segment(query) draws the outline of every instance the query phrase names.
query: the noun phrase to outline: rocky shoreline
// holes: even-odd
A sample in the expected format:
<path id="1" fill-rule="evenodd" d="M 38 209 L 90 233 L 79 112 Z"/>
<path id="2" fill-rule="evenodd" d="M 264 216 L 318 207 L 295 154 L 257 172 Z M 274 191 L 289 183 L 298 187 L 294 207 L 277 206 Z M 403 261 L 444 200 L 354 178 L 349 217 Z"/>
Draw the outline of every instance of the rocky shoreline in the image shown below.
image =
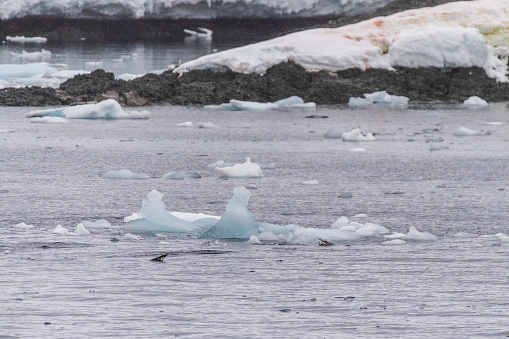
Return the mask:
<path id="1" fill-rule="evenodd" d="M 59 89 L 32 87 L 16 89 L 9 88 L 0 91 L 0 106 L 43 106 L 76 104 L 100 101 L 109 98 L 114 98 L 126 106 L 141 106 L 153 104 L 196 105 L 196 106 L 225 103 L 232 99 L 262 102 L 272 102 L 294 95 L 300 96 L 307 102 L 311 101 L 321 105 L 346 104 L 350 97 L 362 97 L 364 93 L 369 93 L 384 90 L 391 94 L 409 97 L 410 101 L 427 102 L 432 101 L 461 102 L 471 96 L 476 95 L 490 102 L 509 101 L 509 83 L 501 83 L 486 76 L 484 69 L 476 67 L 462 68 L 400 68 L 394 71 L 382 69 L 369 69 L 365 71 L 352 69 L 336 72 L 308 72 L 300 66 L 292 62 L 272 66 L 264 75 L 235 73 L 231 71 L 219 72 L 208 70 L 194 70 L 180 75 L 167 71 L 160 75 L 150 74 L 130 81 L 116 80 L 113 73 L 97 70 L 90 74 L 78 75 L 61 84 Z"/>

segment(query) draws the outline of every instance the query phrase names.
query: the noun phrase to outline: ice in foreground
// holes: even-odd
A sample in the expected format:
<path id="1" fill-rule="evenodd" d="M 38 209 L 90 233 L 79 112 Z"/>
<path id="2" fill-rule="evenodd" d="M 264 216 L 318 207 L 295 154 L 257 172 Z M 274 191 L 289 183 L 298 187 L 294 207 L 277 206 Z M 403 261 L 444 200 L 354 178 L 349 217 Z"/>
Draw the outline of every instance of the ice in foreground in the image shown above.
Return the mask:
<path id="1" fill-rule="evenodd" d="M 216 167 L 215 171 L 219 176 L 221 178 L 259 178 L 264 177 L 260 166 L 255 163 L 251 163 L 250 159 L 251 158 L 247 157 L 245 163 L 241 164 L 236 164 L 230 167 Z"/>
<path id="2" fill-rule="evenodd" d="M 482 107 L 487 106 L 489 105 L 487 101 L 478 97 L 479 96 L 472 96 L 470 97 L 464 101 L 463 105 L 465 106 L 472 107 Z"/>
<path id="3" fill-rule="evenodd" d="M 254 216 L 247 208 L 248 202 L 251 194 L 247 189 L 242 186 L 235 186 L 233 196 L 228 203 L 225 211 L 219 222 L 212 227 L 200 236 L 200 238 L 212 238 L 216 239 L 220 238 L 227 239 L 248 239 L 253 235 L 260 233 L 257 221 Z"/>
<path id="4" fill-rule="evenodd" d="M 382 91 L 369 94 L 364 94 L 364 98 L 352 97 L 349 100 L 348 105 L 351 107 L 356 107 L 369 106 L 375 104 L 386 106 L 403 108 L 407 106 L 409 99 L 408 97 L 392 95 L 389 94 L 385 91 Z"/>
<path id="5" fill-rule="evenodd" d="M 47 42 L 47 38 L 43 37 L 33 37 L 17 36 L 11 37 L 13 36 L 6 36 L 6 41 L 16 43 L 20 43 L 24 44 L 25 43 L 39 43 L 37 44 L 45 43 Z"/>
<path id="6" fill-rule="evenodd" d="M 359 129 L 353 129 L 352 131 L 343 133 L 342 136 L 343 141 L 374 141 L 377 139 L 370 133 L 369 133 L 364 136 Z"/>
<path id="7" fill-rule="evenodd" d="M 354 24 L 331 29 L 325 28 L 312 29 L 287 35 L 258 43 L 204 56 L 182 64 L 173 71 L 179 73 L 194 69 L 229 69 L 242 73 L 265 73 L 267 69 L 282 62 L 293 61 L 308 70 L 318 70 L 337 71 L 352 68 L 380 68 L 392 70 L 395 66 L 414 67 L 483 67 L 487 75 L 500 81 L 507 81 L 507 60 L 504 56 L 504 47 L 509 47 L 509 31 L 506 26 L 509 19 L 509 2 L 505 0 L 479 0 L 454 2 L 430 8 L 424 8 L 405 11 L 385 17 L 378 17 Z"/>
<path id="8" fill-rule="evenodd" d="M 89 104 L 52 109 L 31 111 L 26 114 L 27 118 L 51 116 L 52 117 L 58 117 L 70 119 L 148 119 L 150 114 L 148 111 L 134 111 L 128 112 L 124 111 L 118 102 L 113 99 L 108 99 L 95 104 Z"/>
<path id="9" fill-rule="evenodd" d="M 146 179 L 150 178 L 150 176 L 144 173 L 134 173 L 127 169 L 122 169 L 118 171 L 110 171 L 103 174 L 102 177 L 108 179 Z"/>
<path id="10" fill-rule="evenodd" d="M 461 127 L 454 131 L 453 135 L 460 137 L 463 136 L 472 136 L 483 135 L 484 133 L 461 126 Z"/>

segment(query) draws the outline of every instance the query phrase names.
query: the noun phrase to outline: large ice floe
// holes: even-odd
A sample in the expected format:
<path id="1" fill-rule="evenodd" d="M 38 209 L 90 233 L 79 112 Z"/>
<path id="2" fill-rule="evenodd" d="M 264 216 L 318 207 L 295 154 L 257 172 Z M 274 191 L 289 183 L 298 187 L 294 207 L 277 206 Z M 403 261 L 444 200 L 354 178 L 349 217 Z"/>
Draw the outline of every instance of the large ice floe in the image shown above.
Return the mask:
<path id="1" fill-rule="evenodd" d="M 424 8 L 405 11 L 385 17 L 379 17 L 354 24 L 332 29 L 325 28 L 306 30 L 258 43 L 209 55 L 184 63 L 173 71 L 180 73 L 193 69 L 228 69 L 243 73 L 264 73 L 268 68 L 282 62 L 293 61 L 308 70 L 322 70 L 337 71 L 352 68 L 366 69 L 371 68 L 392 69 L 397 66 L 412 67 L 470 67 L 475 66 L 484 68 L 487 75 L 500 81 L 507 81 L 507 58 L 509 43 L 509 0 L 475 0 L 449 3 L 431 8 Z"/>
<path id="2" fill-rule="evenodd" d="M 343 0 L 339 1 L 323 0 L 179 0 L 58 0 L 51 1 L 44 0 L 3 0 L 0 9 L 0 19 L 7 19 L 35 15 L 77 18 L 95 16 L 102 18 L 108 17 L 119 18 L 137 18 L 150 17 L 161 18 L 167 17 L 176 19 L 183 18 L 208 19 L 221 17 L 234 18 L 241 18 L 252 17 L 256 18 L 271 17 L 301 17 L 338 15 L 351 13 L 355 14 L 369 12 L 392 1 L 390 0 Z"/>
<path id="3" fill-rule="evenodd" d="M 35 43 L 36 44 L 42 44 L 47 42 L 47 38 L 43 37 L 35 37 L 15 36 L 6 36 L 6 41 L 14 43 L 27 44 Z"/>
<path id="4" fill-rule="evenodd" d="M 386 91 L 381 91 L 368 94 L 366 93 L 364 94 L 364 98 L 352 97 L 349 100 L 348 105 L 351 107 L 359 107 L 376 105 L 379 106 L 389 106 L 393 108 L 404 108 L 407 106 L 409 99 L 408 97 L 392 95 L 388 94 Z"/>
<path id="5" fill-rule="evenodd" d="M 147 111 L 132 111 L 128 112 L 124 111 L 118 102 L 113 99 L 108 99 L 95 104 L 89 104 L 65 107 L 53 109 L 31 111 L 26 114 L 26 118 L 45 117 L 59 117 L 69 119 L 148 119 L 151 114 Z"/>
<path id="6" fill-rule="evenodd" d="M 125 218 L 125 224 L 122 229 L 129 232 L 154 233 L 169 233 L 175 235 L 192 235 L 207 239 L 234 239 L 245 240 L 252 244 L 258 244 L 262 242 L 271 242 L 297 244 L 316 244 L 320 238 L 331 242 L 352 241 L 366 237 L 383 240 L 382 235 L 386 236 L 385 240 L 390 241 L 397 240 L 393 244 L 401 244 L 407 241 L 433 241 L 437 240 L 436 236 L 426 232 L 420 232 L 412 226 L 406 235 L 401 233 L 391 234 L 387 228 L 373 223 L 361 223 L 348 220 L 345 216 L 341 217 L 328 228 L 302 227 L 294 224 L 280 225 L 257 221 L 253 214 L 248 210 L 248 204 L 251 194 L 244 186 L 236 186 L 233 190 L 233 195 L 220 218 L 203 214 L 178 213 L 167 211 L 165 205 L 162 201 L 163 194 L 155 190 L 151 191 L 143 201 L 141 211 Z"/>

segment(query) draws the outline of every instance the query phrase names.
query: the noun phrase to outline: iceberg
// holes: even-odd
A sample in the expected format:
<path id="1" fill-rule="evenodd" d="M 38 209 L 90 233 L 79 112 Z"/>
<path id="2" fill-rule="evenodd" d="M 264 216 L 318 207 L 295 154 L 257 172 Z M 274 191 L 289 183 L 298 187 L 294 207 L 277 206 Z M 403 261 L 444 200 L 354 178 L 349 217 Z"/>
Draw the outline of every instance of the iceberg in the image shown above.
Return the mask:
<path id="1" fill-rule="evenodd" d="M 148 111 L 140 111 L 142 112 L 134 111 L 128 112 L 124 111 L 118 102 L 113 99 L 108 99 L 95 104 L 89 104 L 65 107 L 61 108 L 42 110 L 31 111 L 26 114 L 27 118 L 51 116 L 52 117 L 58 117 L 70 119 L 148 119 L 150 114 Z"/>
<path id="2" fill-rule="evenodd" d="M 191 222 L 186 221 L 179 218 L 167 211 L 164 203 L 162 200 L 163 194 L 153 189 L 148 195 L 146 199 L 143 200 L 141 208 L 137 215 L 137 219 L 131 218 L 122 228 L 129 231 L 140 232 L 146 232 L 157 233 L 161 232 L 182 233 L 190 233 L 196 230 L 198 227 Z"/>
<path id="3" fill-rule="evenodd" d="M 255 163 L 251 163 L 250 159 L 248 156 L 243 164 L 236 164 L 230 167 L 216 167 L 215 171 L 219 176 L 221 178 L 259 178 L 264 177 L 260 166 Z"/>
<path id="4" fill-rule="evenodd" d="M 483 135 L 484 133 L 479 132 L 475 130 L 473 130 L 462 126 L 453 132 L 453 135 L 460 137 L 465 136 L 472 136 Z"/>
<path id="5" fill-rule="evenodd" d="M 409 10 L 384 17 L 378 17 L 357 23 L 336 28 L 317 28 L 290 34 L 265 41 L 209 55 L 181 64 L 173 71 L 179 73 L 194 69 L 228 69 L 241 73 L 255 73 L 264 74 L 268 68 L 283 62 L 293 61 L 308 70 L 324 70 L 334 72 L 351 68 L 357 68 L 363 70 L 370 68 L 381 68 L 391 70 L 398 66 L 411 67 L 482 67 L 488 76 L 501 81 L 508 81 L 506 51 L 509 46 L 509 31 L 506 26 L 509 19 L 509 2 L 505 0 L 478 0 L 453 2 L 433 7 Z"/>
<path id="6" fill-rule="evenodd" d="M 248 239 L 253 235 L 260 233 L 260 231 L 256 220 L 254 216 L 247 208 L 248 202 L 251 194 L 247 189 L 242 186 L 236 186 L 233 190 L 233 196 L 228 203 L 224 213 L 219 221 L 213 226 L 200 236 L 200 238 L 207 239 Z"/>
<path id="7" fill-rule="evenodd" d="M 25 60 L 43 60 L 50 59 L 52 54 L 51 52 L 43 49 L 39 52 L 27 52 L 24 50 L 20 53 L 10 52 L 13 58 L 19 58 Z"/>
<path id="8" fill-rule="evenodd" d="M 110 171 L 103 174 L 102 177 L 108 179 L 146 179 L 150 178 L 150 176 L 144 173 L 134 173 L 127 169 L 122 169 L 118 171 Z"/>
<path id="9" fill-rule="evenodd" d="M 343 133 L 342 136 L 343 141 L 374 141 L 377 139 L 370 133 L 368 133 L 368 134 L 364 136 L 359 129 L 353 129 L 352 131 Z"/>
<path id="10" fill-rule="evenodd" d="M 22 43 L 20 44 L 29 43 L 35 43 L 40 44 L 45 43 L 47 42 L 47 38 L 43 37 L 34 37 L 16 36 L 14 37 L 10 36 L 6 36 L 6 41 L 14 43 Z"/>
<path id="11" fill-rule="evenodd" d="M 434 235 L 428 232 L 421 232 L 417 230 L 414 226 L 411 226 L 408 233 L 403 237 L 400 239 L 407 241 L 436 241 L 438 238 Z"/>

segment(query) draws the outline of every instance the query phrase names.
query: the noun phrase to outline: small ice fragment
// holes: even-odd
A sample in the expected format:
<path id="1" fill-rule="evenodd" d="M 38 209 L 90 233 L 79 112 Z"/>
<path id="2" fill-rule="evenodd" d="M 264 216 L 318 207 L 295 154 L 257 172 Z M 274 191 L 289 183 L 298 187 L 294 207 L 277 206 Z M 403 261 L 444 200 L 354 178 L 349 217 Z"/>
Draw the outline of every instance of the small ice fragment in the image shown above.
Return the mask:
<path id="1" fill-rule="evenodd" d="M 216 167 L 215 171 L 219 176 L 221 178 L 259 178 L 264 177 L 261 168 L 255 163 L 251 163 L 250 159 L 251 158 L 247 157 L 245 163 L 241 164 L 236 164 L 230 167 Z"/>
<path id="2" fill-rule="evenodd" d="M 77 225 L 77 230 L 76 228 L 75 234 L 81 236 L 86 235 L 90 235 L 90 231 L 88 231 L 81 223 Z"/>
<path id="3" fill-rule="evenodd" d="M 67 235 L 69 235 L 69 231 L 65 228 L 60 225 L 57 225 L 57 226 L 53 231 L 54 234 Z"/>
<path id="4" fill-rule="evenodd" d="M 414 226 L 411 226 L 408 233 L 402 239 L 406 240 L 417 241 L 436 241 L 437 237 L 434 235 L 428 232 L 421 232 L 417 230 Z"/>
<path id="5" fill-rule="evenodd" d="M 482 135 L 482 133 L 475 130 L 473 130 L 462 126 L 455 131 L 454 131 L 453 135 L 458 136 L 473 136 Z"/>
<path id="6" fill-rule="evenodd" d="M 180 123 L 175 126 L 177 127 L 192 127 L 194 126 L 192 122 L 191 121 L 187 121 L 187 122 Z"/>
<path id="7" fill-rule="evenodd" d="M 135 241 L 139 240 L 143 240 L 144 239 L 140 236 L 135 235 L 130 233 L 126 233 L 122 238 L 125 240 L 135 240 Z"/>
<path id="8" fill-rule="evenodd" d="M 501 233 L 497 233 L 499 234 L 494 235 L 499 238 L 501 242 L 505 243 L 509 243 L 509 236 L 506 236 L 508 235 Z"/>
<path id="9" fill-rule="evenodd" d="M 240 110 L 247 111 L 269 110 L 278 110 L 279 108 L 278 104 L 272 103 L 261 103 L 257 102 L 245 101 L 236 100 L 232 99 L 231 101 L 230 99 L 230 104 L 234 107 Z"/>
<path id="10" fill-rule="evenodd" d="M 330 129 L 325 133 L 324 137 L 327 138 L 342 138 L 342 136 L 343 132 L 337 129 Z"/>
<path id="11" fill-rule="evenodd" d="M 368 217 L 367 214 L 363 213 L 359 213 L 361 214 L 354 215 L 352 218 L 366 218 Z"/>
<path id="12" fill-rule="evenodd" d="M 503 122 L 495 122 L 483 121 L 483 125 L 498 126 L 500 126 L 504 124 Z"/>
<path id="13" fill-rule="evenodd" d="M 59 117 L 43 116 L 45 117 L 34 117 L 29 119 L 30 123 L 52 124 L 67 123 L 71 122 L 65 118 Z"/>
<path id="14" fill-rule="evenodd" d="M 163 175 L 163 179 L 170 180 L 184 180 L 185 176 L 185 174 L 184 173 L 180 171 L 175 171 L 177 172 L 173 172 L 167 173 Z"/>
<path id="15" fill-rule="evenodd" d="M 388 235 L 384 235 L 384 238 L 387 239 L 400 239 L 406 236 L 404 235 L 406 234 L 400 233 L 395 233 Z"/>
<path id="16" fill-rule="evenodd" d="M 122 169 L 118 171 L 110 171 L 103 174 L 102 177 L 108 179 L 124 179 L 128 180 L 141 179 L 146 179 L 150 178 L 150 176 L 144 173 L 134 173 L 127 169 Z"/>
<path id="17" fill-rule="evenodd" d="M 301 184 L 306 185 L 317 185 L 320 183 L 316 180 L 310 180 L 308 181 L 302 181 Z"/>
<path id="18" fill-rule="evenodd" d="M 369 132 L 366 136 L 362 135 L 361 131 L 358 129 L 353 129 L 352 131 L 343 133 L 342 136 L 343 141 L 373 141 L 377 139 L 370 133 Z"/>
<path id="19" fill-rule="evenodd" d="M 2 252 L 2 254 L 10 254 L 10 251 L 8 250 L 4 250 L 6 251 Z"/>
<path id="20" fill-rule="evenodd" d="M 474 107 L 484 107 L 489 105 L 488 102 L 481 98 L 477 96 L 471 96 L 463 102 L 464 107 L 465 106 Z"/>
<path id="21" fill-rule="evenodd" d="M 248 241 L 247 242 L 247 243 L 252 244 L 261 244 L 261 242 L 255 235 L 251 235 Z"/>
<path id="22" fill-rule="evenodd" d="M 198 124 L 198 128 L 207 129 L 219 128 L 220 126 L 217 125 L 209 121 L 209 122 L 204 123 L 200 123 Z"/>
<path id="23" fill-rule="evenodd" d="M 16 224 L 14 227 L 18 229 L 31 229 L 36 227 L 33 225 L 29 225 L 23 222 Z"/>
<path id="24" fill-rule="evenodd" d="M 349 99 L 348 106 L 353 107 L 357 107 L 368 106 L 373 104 L 373 100 L 370 98 L 366 98 L 352 97 Z"/>
<path id="25" fill-rule="evenodd" d="M 349 151 L 354 153 L 358 153 L 367 151 L 367 149 L 363 148 L 356 148 L 352 149 L 346 149 Z"/>
<path id="26" fill-rule="evenodd" d="M 406 241 L 405 241 L 401 239 L 393 239 L 395 240 L 390 240 L 382 242 L 383 245 L 401 245 L 406 244 Z"/>

